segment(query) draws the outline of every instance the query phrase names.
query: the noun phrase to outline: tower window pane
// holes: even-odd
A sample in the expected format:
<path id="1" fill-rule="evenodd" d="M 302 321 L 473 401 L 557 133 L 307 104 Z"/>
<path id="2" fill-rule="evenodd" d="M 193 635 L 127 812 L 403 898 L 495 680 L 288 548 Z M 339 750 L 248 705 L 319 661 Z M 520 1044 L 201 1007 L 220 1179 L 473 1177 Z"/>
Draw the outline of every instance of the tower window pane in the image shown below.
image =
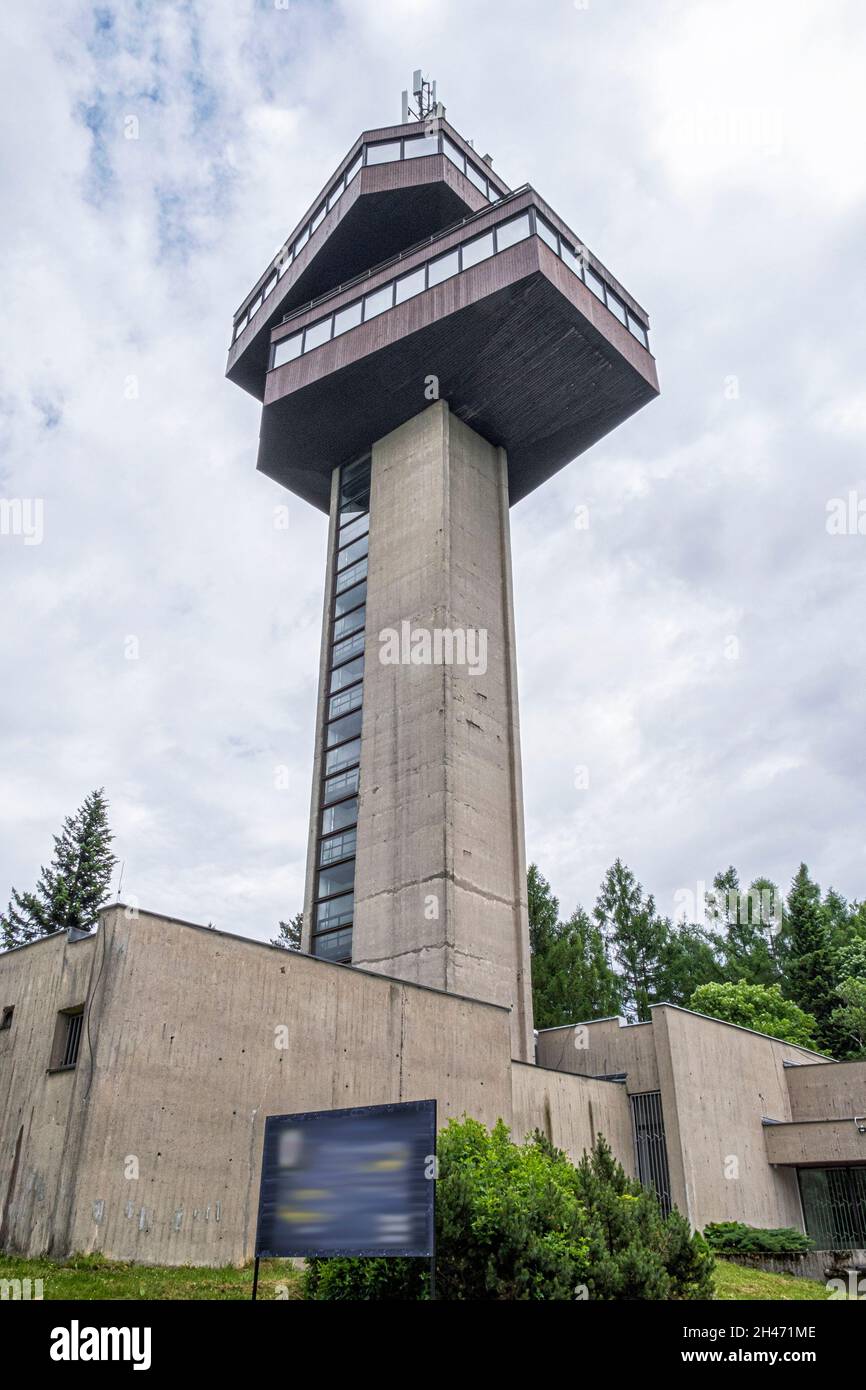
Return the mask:
<path id="1" fill-rule="evenodd" d="M 328 867 L 319 873 L 318 882 L 318 893 L 320 897 L 328 897 L 352 888 L 354 883 L 355 863 L 354 858 L 342 863 Z"/>
<path id="2" fill-rule="evenodd" d="M 336 596 L 335 603 L 335 617 L 340 617 L 364 602 L 366 598 L 366 580 Z M 334 637 L 346 635 L 350 631 L 354 630 L 355 626 L 351 625 L 338 632 L 335 625 Z"/>
<path id="3" fill-rule="evenodd" d="M 470 181 L 486 196 L 487 190 L 487 181 L 476 169 L 470 160 L 466 160 L 466 174 Z"/>
<path id="4" fill-rule="evenodd" d="M 496 235 L 497 251 L 501 251 L 528 237 L 530 233 L 528 214 L 523 214 L 511 220 L 496 227 Z"/>
<path id="5" fill-rule="evenodd" d="M 313 954 L 318 958 L 335 963 L 347 963 L 351 962 L 352 932 L 351 927 L 316 936 L 313 940 Z"/>
<path id="6" fill-rule="evenodd" d="M 338 594 L 367 576 L 367 561 L 365 557 L 337 576 L 336 590 Z"/>
<path id="7" fill-rule="evenodd" d="M 462 265 L 464 270 L 493 255 L 494 251 L 494 241 L 492 231 L 465 244 L 462 249 Z"/>
<path id="8" fill-rule="evenodd" d="M 364 318 L 366 322 L 391 308 L 393 303 L 393 293 L 394 289 L 393 282 L 364 297 Z"/>
<path id="9" fill-rule="evenodd" d="M 275 345 L 273 363 L 274 369 L 279 366 L 300 356 L 303 335 L 300 333 L 278 341 Z"/>
<path id="10" fill-rule="evenodd" d="M 359 656 L 353 660 L 332 670 L 330 688 L 332 693 L 336 692 L 353 683 L 363 675 L 364 667 L 364 656 Z"/>
<path id="11" fill-rule="evenodd" d="M 338 572 L 352 565 L 356 560 L 364 558 L 368 553 L 369 536 L 363 534 L 360 538 L 347 545 L 338 552 L 337 563 Z"/>
<path id="12" fill-rule="evenodd" d="M 392 142 L 384 142 L 367 146 L 367 164 L 371 165 L 400 160 L 400 140 Z"/>
<path id="13" fill-rule="evenodd" d="M 584 273 L 585 283 L 592 292 L 597 297 L 604 302 L 604 287 L 603 282 L 587 264 Z"/>
<path id="14" fill-rule="evenodd" d="M 362 315 L 362 301 L 358 301 L 335 313 L 334 318 L 334 337 L 338 336 L 361 323 Z"/>
<path id="15" fill-rule="evenodd" d="M 438 258 L 430 263 L 428 267 L 428 283 L 431 287 L 458 273 L 459 267 L 459 252 L 455 250 Z"/>
<path id="16" fill-rule="evenodd" d="M 328 341 L 331 336 L 331 318 L 329 317 L 309 327 L 305 331 L 304 352 L 310 351 Z"/>
<path id="17" fill-rule="evenodd" d="M 358 767 L 356 767 L 349 771 L 341 772 L 327 779 L 324 785 L 323 805 L 328 806 L 356 793 L 358 789 L 359 775 Z"/>
<path id="18" fill-rule="evenodd" d="M 608 289 L 607 296 L 607 305 L 609 309 L 622 324 L 626 326 L 626 312 L 625 307 L 619 299 Z"/>
<path id="19" fill-rule="evenodd" d="M 365 649 L 365 634 L 362 629 L 344 640 L 338 641 L 334 646 L 332 652 L 332 660 L 334 665 L 347 660 Z"/>
<path id="20" fill-rule="evenodd" d="M 447 137 L 443 136 L 443 151 L 449 160 L 462 171 L 465 172 L 465 158 L 463 154 Z"/>
<path id="21" fill-rule="evenodd" d="M 396 302 L 399 304 L 424 291 L 425 287 L 425 268 L 423 267 L 398 279 L 396 283 Z"/>
<path id="22" fill-rule="evenodd" d="M 357 821 L 358 799 L 353 798 L 327 808 L 322 812 L 322 833 L 327 834 L 353 824 Z"/>
<path id="23" fill-rule="evenodd" d="M 325 771 L 329 775 L 343 771 L 347 768 L 358 763 L 360 759 L 360 739 L 356 739 L 326 752 Z"/>
<path id="24" fill-rule="evenodd" d="M 404 158 L 413 158 L 436 154 L 438 153 L 438 135 L 406 138 L 404 142 Z"/>
<path id="25" fill-rule="evenodd" d="M 362 720 L 362 712 L 360 709 L 327 725 L 326 738 L 328 748 L 360 735 Z"/>
<path id="26" fill-rule="evenodd" d="M 339 691 L 329 698 L 328 718 L 333 719 L 348 713 L 362 705 L 362 685 L 358 684 Z"/>
<path id="27" fill-rule="evenodd" d="M 539 214 L 536 214 L 536 226 L 538 235 L 554 252 L 558 254 L 558 238 L 556 233 Z"/>
<path id="28" fill-rule="evenodd" d="M 316 908 L 316 930 L 322 930 L 332 927 L 337 927 L 351 922 L 353 918 L 354 894 L 351 892 L 341 897 L 336 897 L 327 902 L 319 903 Z"/>
<path id="29" fill-rule="evenodd" d="M 629 312 L 628 315 L 628 327 L 631 332 L 644 347 L 648 349 L 648 338 L 646 330 L 642 323 Z"/>

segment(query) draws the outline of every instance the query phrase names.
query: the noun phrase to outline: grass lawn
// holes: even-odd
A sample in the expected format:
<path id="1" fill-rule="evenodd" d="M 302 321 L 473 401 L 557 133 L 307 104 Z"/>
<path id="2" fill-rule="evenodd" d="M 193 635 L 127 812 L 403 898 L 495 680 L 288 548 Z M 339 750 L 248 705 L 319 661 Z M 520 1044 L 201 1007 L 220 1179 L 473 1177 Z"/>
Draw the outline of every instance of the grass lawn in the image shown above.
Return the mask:
<path id="1" fill-rule="evenodd" d="M 154 1267 L 109 1261 L 98 1255 L 77 1256 L 60 1263 L 45 1259 L 22 1259 L 0 1256 L 0 1279 L 42 1279 L 44 1300 L 250 1300 L 252 1287 L 252 1264 L 240 1269 L 230 1266 L 217 1268 L 186 1266 L 178 1267 Z M 258 1297 L 271 1300 L 278 1298 L 298 1299 L 302 1297 L 300 1272 L 287 1260 L 268 1260 L 261 1263 Z"/>
<path id="2" fill-rule="evenodd" d="M 153 1267 L 109 1261 L 98 1255 L 76 1256 L 66 1262 L 0 1257 L 0 1279 L 42 1279 L 44 1300 L 249 1300 L 252 1286 L 252 1265 L 239 1269 L 232 1267 Z M 716 1297 L 723 1300 L 825 1300 L 829 1295 L 823 1284 L 786 1275 L 771 1274 L 718 1259 L 716 1266 Z M 266 1300 L 302 1298 L 301 1275 L 288 1261 L 263 1261 L 259 1281 L 259 1297 Z"/>
<path id="3" fill-rule="evenodd" d="M 830 1294 L 822 1283 L 790 1275 L 769 1273 L 727 1261 L 717 1259 L 715 1275 L 716 1297 L 721 1300 L 798 1300 L 815 1301 L 828 1299 Z"/>

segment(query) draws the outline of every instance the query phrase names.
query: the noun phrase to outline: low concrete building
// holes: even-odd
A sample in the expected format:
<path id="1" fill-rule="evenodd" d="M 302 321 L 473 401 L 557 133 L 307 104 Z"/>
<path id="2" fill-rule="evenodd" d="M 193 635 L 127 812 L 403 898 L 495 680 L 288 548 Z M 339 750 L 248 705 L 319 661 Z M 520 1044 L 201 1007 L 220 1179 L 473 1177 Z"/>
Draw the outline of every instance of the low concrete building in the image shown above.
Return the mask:
<path id="1" fill-rule="evenodd" d="M 655 1008 L 651 1024 L 625 1025 L 617 1018 L 539 1033 L 536 1064 L 512 1060 L 511 1012 L 498 1005 L 116 905 L 103 911 L 97 933 L 74 941 L 59 933 L 0 956 L 0 1246 L 7 1250 L 61 1257 L 80 1250 L 149 1263 L 221 1264 L 249 1259 L 253 1250 L 264 1117 L 271 1114 L 436 1097 L 441 1123 L 467 1113 L 490 1125 L 502 1117 L 518 1139 L 537 1128 L 577 1159 L 601 1131 L 628 1171 L 657 1186 L 664 1203 L 675 1203 L 697 1227 L 721 1219 L 803 1227 L 804 1221 L 829 1244 L 859 1245 L 857 1194 L 866 1171 L 866 1136 L 854 1119 L 866 1111 L 866 1063 L 830 1063 L 803 1049 L 667 1005 Z"/>

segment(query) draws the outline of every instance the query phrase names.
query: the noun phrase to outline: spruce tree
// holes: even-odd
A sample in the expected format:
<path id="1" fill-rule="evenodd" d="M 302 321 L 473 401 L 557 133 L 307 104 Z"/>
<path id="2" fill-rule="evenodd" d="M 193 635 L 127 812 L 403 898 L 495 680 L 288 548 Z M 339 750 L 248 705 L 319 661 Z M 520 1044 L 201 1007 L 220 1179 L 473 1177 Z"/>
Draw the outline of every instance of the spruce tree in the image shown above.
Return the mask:
<path id="1" fill-rule="evenodd" d="M 303 926 L 303 912 L 300 911 L 287 921 L 279 919 L 279 933 L 277 937 L 270 939 L 270 945 L 294 951 L 300 951 Z"/>
<path id="2" fill-rule="evenodd" d="M 830 1042 L 830 1015 L 838 1001 L 835 995 L 835 972 L 825 919 L 821 909 L 820 888 L 810 879 L 807 865 L 802 862 L 793 880 L 787 903 L 787 966 L 785 982 L 786 992 L 801 1008 L 815 1017 L 820 1040 L 826 1045 Z"/>
<path id="3" fill-rule="evenodd" d="M 108 805 L 103 788 L 90 793 L 74 815 L 66 818 L 60 834 L 54 837 L 54 850 L 50 866 L 42 867 L 35 891 L 19 892 L 13 888 L 7 913 L 0 918 L 0 943 L 3 949 L 25 944 L 47 934 L 71 928 L 89 932 L 96 924 L 98 910 L 106 900 L 116 859 L 109 846 L 113 836 L 108 824 Z"/>
<path id="4" fill-rule="evenodd" d="M 533 1006 L 536 1027 L 545 1028 L 609 1017 L 618 1013 L 620 1008 L 620 983 L 610 965 L 602 932 L 580 906 L 567 921 L 556 925 L 555 930 L 532 956 Z"/>
<path id="5" fill-rule="evenodd" d="M 631 871 L 618 858 L 605 875 L 594 910 L 594 915 L 615 963 L 621 984 L 623 1005 L 632 1020 L 645 1021 L 650 1018 L 649 1005 L 659 1001 L 657 988 L 669 931 L 669 924 L 658 916 L 652 894 L 644 898 L 642 886 Z"/>
<path id="6" fill-rule="evenodd" d="M 542 953 L 553 940 L 557 932 L 559 908 L 559 901 L 553 894 L 550 884 L 540 872 L 534 863 L 529 866 L 527 874 L 528 914 L 530 950 L 533 955 Z"/>

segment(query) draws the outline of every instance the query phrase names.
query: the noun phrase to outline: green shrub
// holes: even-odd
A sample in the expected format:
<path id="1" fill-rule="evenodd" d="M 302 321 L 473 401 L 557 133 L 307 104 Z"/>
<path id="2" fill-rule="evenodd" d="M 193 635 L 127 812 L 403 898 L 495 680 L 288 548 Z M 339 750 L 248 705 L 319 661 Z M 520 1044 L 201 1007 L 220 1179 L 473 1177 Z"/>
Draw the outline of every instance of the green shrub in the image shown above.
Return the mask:
<path id="1" fill-rule="evenodd" d="M 490 1133 L 476 1120 L 450 1121 L 438 1139 L 439 1175 L 436 1198 L 437 1254 L 437 1296 L 453 1300 L 530 1300 L 711 1298 L 713 1258 L 700 1235 L 692 1235 L 679 1213 L 663 1218 L 655 1195 L 627 1177 L 602 1137 L 577 1167 L 538 1133 L 521 1146 L 512 1142 L 501 1120 Z M 304 1285 L 308 1299 L 413 1300 L 428 1297 L 428 1270 L 424 1260 L 340 1259 L 310 1261 Z"/>
<path id="2" fill-rule="evenodd" d="M 720 1253 L 783 1255 L 807 1252 L 814 1248 L 811 1239 L 795 1228 L 756 1228 L 737 1222 L 719 1222 L 708 1224 L 704 1231 L 705 1240 L 711 1249 Z"/>

